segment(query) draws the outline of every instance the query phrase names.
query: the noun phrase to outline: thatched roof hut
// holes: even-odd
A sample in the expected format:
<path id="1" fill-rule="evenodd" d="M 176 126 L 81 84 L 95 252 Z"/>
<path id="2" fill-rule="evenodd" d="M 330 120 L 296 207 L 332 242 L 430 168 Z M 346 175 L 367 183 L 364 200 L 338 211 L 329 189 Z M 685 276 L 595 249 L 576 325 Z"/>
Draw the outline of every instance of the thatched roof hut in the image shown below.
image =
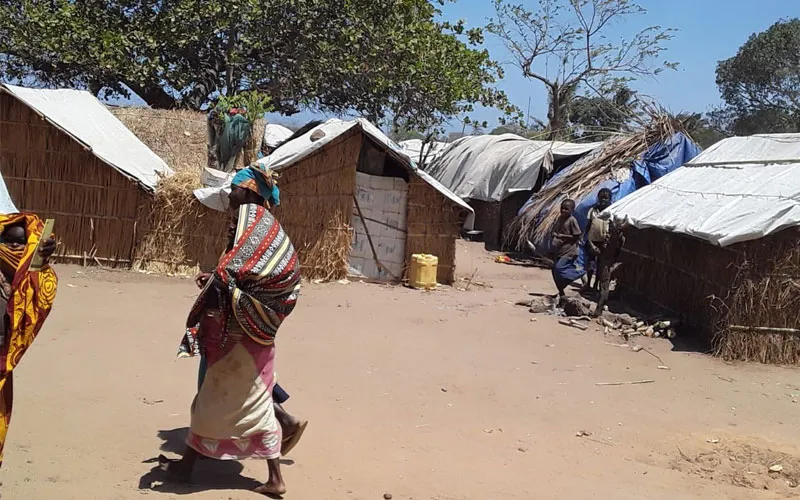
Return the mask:
<path id="1" fill-rule="evenodd" d="M 305 277 L 312 279 L 332 280 L 354 275 L 384 281 L 394 281 L 404 277 L 411 254 L 426 253 L 439 257 L 439 283 L 453 283 L 455 275 L 455 242 L 465 221 L 472 213 L 468 205 L 423 171 L 395 144 L 375 126 L 363 119 L 347 121 L 333 119 L 284 145 L 262 161 L 279 173 L 282 203 L 274 212 L 300 252 Z M 226 199 L 219 189 L 211 188 L 197 191 L 198 197 L 209 206 L 223 210 Z"/>
<path id="2" fill-rule="evenodd" d="M 472 136 L 459 138 L 425 169 L 435 178 L 468 203 L 474 209 L 476 216 L 474 229 L 483 232 L 484 241 L 491 250 L 504 246 L 507 229 L 525 202 L 538 190 L 553 171 L 570 164 L 597 147 L 601 143 L 574 144 L 555 141 L 533 141 L 513 134 Z"/>
<path id="3" fill-rule="evenodd" d="M 679 167 L 699 154 L 700 149 L 694 141 L 680 131 L 681 124 L 666 116 L 655 118 L 653 122 L 635 133 L 614 136 L 590 153 L 555 174 L 545 184 L 520 210 L 510 229 L 511 238 L 516 246 L 523 248 L 531 246 L 538 255 L 548 256 L 550 248 L 550 234 L 559 212 L 559 203 L 565 199 L 573 199 L 576 203 L 575 215 L 581 227 L 585 228 L 589 210 L 596 202 L 597 194 L 601 188 L 611 189 L 613 201 L 617 201 Z"/>
<path id="4" fill-rule="evenodd" d="M 731 138 L 719 142 L 681 168 L 613 205 L 607 211 L 614 220 L 628 225 L 619 278 L 622 289 L 675 312 L 690 330 L 713 342 L 714 352 L 727 359 L 796 365 L 800 363 L 800 236 L 797 229 L 800 224 L 800 133 Z"/>
<path id="5" fill-rule="evenodd" d="M 61 242 L 58 252 L 59 258 L 78 262 L 97 261 L 112 265 L 127 265 L 133 261 L 136 248 L 139 213 L 151 197 L 160 178 L 172 174 L 171 169 L 108 111 L 96 98 L 87 92 L 72 90 L 51 90 L 31 89 L 9 85 L 0 85 L 0 168 L 12 198 L 21 210 L 35 212 L 43 216 L 57 219 L 56 231 Z"/>

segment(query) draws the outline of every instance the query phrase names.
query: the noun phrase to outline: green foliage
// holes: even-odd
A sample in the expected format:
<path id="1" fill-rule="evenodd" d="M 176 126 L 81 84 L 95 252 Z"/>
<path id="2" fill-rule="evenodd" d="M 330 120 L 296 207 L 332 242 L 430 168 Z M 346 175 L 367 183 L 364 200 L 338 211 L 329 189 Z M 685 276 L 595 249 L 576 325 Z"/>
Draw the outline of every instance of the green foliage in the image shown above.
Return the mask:
<path id="1" fill-rule="evenodd" d="M 218 112 L 226 113 L 233 109 L 245 110 L 244 115 L 250 123 L 254 122 L 266 113 L 273 111 L 270 97 L 255 91 L 246 91 L 230 96 L 223 95 L 218 98 L 215 107 Z"/>
<path id="2" fill-rule="evenodd" d="M 704 115 L 700 113 L 681 113 L 675 117 L 682 122 L 685 130 L 703 149 L 707 148 L 725 138 L 729 136 L 725 129 L 727 128 L 726 119 L 718 110 L 716 110 Z"/>
<path id="3" fill-rule="evenodd" d="M 514 112 L 503 93 L 494 88 L 503 70 L 475 45 L 482 41 L 482 32 L 459 23 L 438 23 L 436 0 L 238 0 L 0 0 L 0 73 L 7 79 L 32 81 L 49 86 L 75 86 L 112 96 L 126 96 L 132 91 L 154 107 L 204 109 L 218 93 L 230 96 L 249 89 L 269 96 L 276 111 L 289 115 L 305 109 L 337 113 L 357 113 L 374 120 L 401 121 L 411 128 L 423 130 L 439 127 L 448 117 L 471 113 L 477 104 Z"/>
<path id="4" fill-rule="evenodd" d="M 571 132 L 568 122 L 571 107 L 580 88 L 592 89 L 623 85 L 639 77 L 656 75 L 665 69 L 675 69 L 676 63 L 660 60 L 666 42 L 672 38 L 674 30 L 651 26 L 624 38 L 612 41 L 607 34 L 610 25 L 621 23 L 633 16 L 645 14 L 645 10 L 632 0 L 539 0 L 538 9 L 532 10 L 524 5 L 510 3 L 506 0 L 494 0 L 496 16 L 487 27 L 488 31 L 498 37 L 513 55 L 515 62 L 526 78 L 539 81 L 546 86 L 549 96 L 548 124 L 551 138 L 569 138 Z"/>
<path id="5" fill-rule="evenodd" d="M 764 32 L 752 35 L 735 56 L 718 63 L 716 81 L 726 106 L 725 110 L 728 133 L 743 135 L 758 133 L 800 132 L 800 18 L 777 22 Z"/>

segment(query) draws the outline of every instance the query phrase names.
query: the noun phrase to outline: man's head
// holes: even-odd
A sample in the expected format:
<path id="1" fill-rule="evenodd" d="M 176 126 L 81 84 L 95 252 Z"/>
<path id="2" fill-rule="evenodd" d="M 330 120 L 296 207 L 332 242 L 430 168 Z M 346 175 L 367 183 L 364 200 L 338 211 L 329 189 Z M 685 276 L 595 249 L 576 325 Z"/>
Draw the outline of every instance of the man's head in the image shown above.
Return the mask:
<path id="1" fill-rule="evenodd" d="M 5 227 L 0 235 L 0 243 L 1 243 L 11 248 L 16 250 L 24 248 L 27 242 L 27 238 L 25 228 L 20 225 L 12 225 Z"/>
<path id="2" fill-rule="evenodd" d="M 612 194 L 610 189 L 606 188 L 599 189 L 597 196 L 597 206 L 602 209 L 606 208 L 611 205 Z"/>
<path id="3" fill-rule="evenodd" d="M 576 205 L 574 201 L 570 199 L 565 199 L 567 200 L 562 201 L 560 207 L 560 215 L 563 217 L 568 217 L 572 215 L 575 209 Z"/>

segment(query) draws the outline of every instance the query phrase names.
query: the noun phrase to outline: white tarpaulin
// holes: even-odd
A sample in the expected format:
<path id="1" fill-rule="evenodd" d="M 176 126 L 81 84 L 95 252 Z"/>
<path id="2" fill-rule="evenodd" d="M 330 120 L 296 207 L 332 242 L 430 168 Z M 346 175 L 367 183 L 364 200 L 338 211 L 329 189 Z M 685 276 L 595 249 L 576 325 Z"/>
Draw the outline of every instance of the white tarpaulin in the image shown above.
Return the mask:
<path id="1" fill-rule="evenodd" d="M 134 180 L 147 190 L 154 191 L 160 177 L 172 175 L 173 171 L 126 127 L 98 100 L 88 92 L 69 89 L 52 90 L 48 89 L 33 89 L 4 84 L 0 88 L 20 100 L 51 124 L 70 136 L 104 162 L 127 177 Z"/>
<path id="2" fill-rule="evenodd" d="M 289 138 L 293 133 L 290 129 L 278 124 L 266 124 L 262 142 L 271 148 L 275 148 L 281 143 Z"/>
<path id="3" fill-rule="evenodd" d="M 655 228 L 688 235 L 722 246 L 760 238 L 789 227 L 800 225 L 800 134 L 777 134 L 730 138 L 719 142 L 682 167 L 615 203 L 605 212 L 618 221 L 624 221 L 638 228 Z"/>
<path id="4" fill-rule="evenodd" d="M 19 211 L 15 205 L 7 189 L 7 187 L 2 177 L 2 175 L 0 172 L 0 214 L 9 214 L 18 213 Z"/>
<path id="5" fill-rule="evenodd" d="M 555 160 L 567 157 L 577 158 L 601 145 L 602 143 L 575 144 L 552 141 L 532 141 L 513 134 L 462 137 L 456 141 L 426 169 L 430 174 L 457 195 L 466 200 L 491 201 L 501 201 L 514 192 L 534 189 L 542 174 L 542 168 L 546 172 L 550 171 Z"/>
<path id="6" fill-rule="evenodd" d="M 289 167 L 310 156 L 338 137 L 358 127 L 375 141 L 385 146 L 387 151 L 413 174 L 421 178 L 449 199 L 470 213 L 464 226 L 471 230 L 474 220 L 474 212 L 466 203 L 425 172 L 419 169 L 414 161 L 397 145 L 392 141 L 379 129 L 367 120 L 359 118 L 355 120 L 347 121 L 336 119 L 329 120 L 290 142 L 285 144 L 270 155 L 257 161 L 267 167 L 277 171 Z M 231 175 L 222 187 L 200 188 L 193 193 L 199 201 L 210 208 L 223 211 L 227 210 Z M 317 139 L 312 141 L 312 136 Z"/>
<path id="7" fill-rule="evenodd" d="M 425 144 L 424 154 L 423 151 L 423 141 L 418 138 L 399 142 L 398 144 L 407 155 L 413 160 L 418 163 L 422 161 L 426 164 L 430 164 L 444 152 L 450 145 L 450 143 L 432 141 Z"/>

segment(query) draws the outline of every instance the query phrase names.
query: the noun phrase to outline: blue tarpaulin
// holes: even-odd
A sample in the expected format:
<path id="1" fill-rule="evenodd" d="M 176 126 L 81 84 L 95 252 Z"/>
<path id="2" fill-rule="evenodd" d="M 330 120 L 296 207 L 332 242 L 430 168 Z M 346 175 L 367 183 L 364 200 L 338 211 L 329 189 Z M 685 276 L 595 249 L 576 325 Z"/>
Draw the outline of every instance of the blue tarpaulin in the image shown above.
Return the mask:
<path id="1" fill-rule="evenodd" d="M 616 202 L 640 188 L 646 186 L 691 160 L 701 152 L 701 148 L 685 135 L 681 133 L 677 133 L 668 140 L 653 146 L 644 153 L 641 158 L 632 162 L 630 170 L 615 178 L 604 181 L 588 195 L 579 200 L 575 200 L 576 204 L 575 216 L 581 228 L 585 231 L 590 208 L 596 203 L 598 191 L 603 188 L 609 188 L 612 193 L 612 203 Z M 541 191 L 545 191 L 562 177 L 568 175 L 582 161 L 591 161 L 591 152 L 586 158 L 575 163 L 558 172 L 549 180 L 545 183 Z M 549 235 L 541 241 L 531 241 L 538 253 L 547 254 L 550 247 Z M 537 215 L 537 224 L 542 220 L 546 213 L 554 209 L 558 210 L 561 199 L 554 204 L 547 208 L 544 212 Z M 523 215 L 531 206 L 537 195 L 535 195 L 523 206 L 517 215 Z M 581 264 L 584 260 L 584 251 L 581 247 Z"/>

